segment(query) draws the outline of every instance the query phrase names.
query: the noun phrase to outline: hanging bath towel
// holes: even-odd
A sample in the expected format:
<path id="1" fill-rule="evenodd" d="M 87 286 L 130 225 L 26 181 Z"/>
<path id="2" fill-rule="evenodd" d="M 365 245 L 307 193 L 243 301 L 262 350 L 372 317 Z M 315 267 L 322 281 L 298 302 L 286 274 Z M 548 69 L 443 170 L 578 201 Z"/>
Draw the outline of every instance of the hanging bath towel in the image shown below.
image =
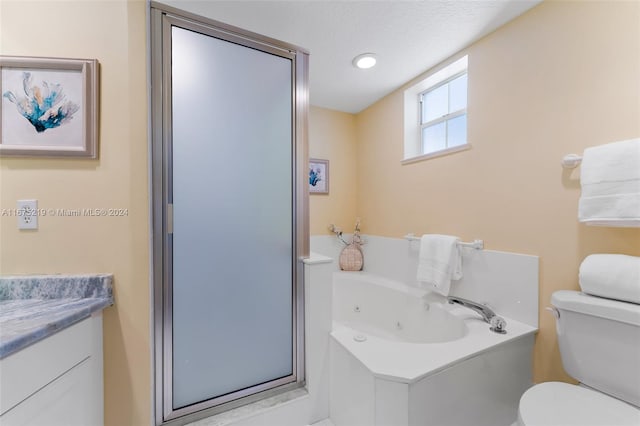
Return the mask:
<path id="1" fill-rule="evenodd" d="M 424 288 L 435 291 L 445 296 L 449 295 L 451 280 L 458 280 L 462 278 L 462 261 L 460 249 L 458 243 L 460 239 L 454 236 L 431 234 L 426 234 L 421 237 L 419 260 L 417 275 L 417 279 Z"/>
<path id="2" fill-rule="evenodd" d="M 585 149 L 581 166 L 581 184 L 582 190 L 579 202 L 579 221 L 590 225 L 607 226 L 640 227 L 640 138 L 611 143 Z"/>

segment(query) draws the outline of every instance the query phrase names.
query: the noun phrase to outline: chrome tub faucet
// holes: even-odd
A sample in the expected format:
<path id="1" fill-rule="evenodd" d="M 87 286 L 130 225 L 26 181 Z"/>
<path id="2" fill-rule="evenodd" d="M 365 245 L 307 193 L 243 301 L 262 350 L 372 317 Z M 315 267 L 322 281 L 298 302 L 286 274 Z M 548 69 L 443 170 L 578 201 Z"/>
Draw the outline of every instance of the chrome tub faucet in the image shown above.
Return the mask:
<path id="1" fill-rule="evenodd" d="M 501 317 L 497 316 L 493 310 L 486 305 L 477 303 L 466 299 L 454 296 L 447 296 L 447 300 L 449 304 L 458 304 L 470 309 L 480 314 L 485 322 L 491 325 L 490 330 L 497 333 L 502 334 L 506 334 L 506 321 Z"/>

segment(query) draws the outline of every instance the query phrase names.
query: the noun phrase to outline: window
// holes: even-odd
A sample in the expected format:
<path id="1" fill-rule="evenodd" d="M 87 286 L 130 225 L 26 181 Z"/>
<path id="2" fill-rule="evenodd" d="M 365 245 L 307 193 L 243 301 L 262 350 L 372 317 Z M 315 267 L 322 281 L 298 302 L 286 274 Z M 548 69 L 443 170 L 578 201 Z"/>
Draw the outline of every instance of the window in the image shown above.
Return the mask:
<path id="1" fill-rule="evenodd" d="M 405 117 L 404 136 L 405 147 L 403 163 L 409 163 L 462 150 L 469 148 L 467 137 L 467 56 L 465 56 L 439 70 L 406 90 L 404 94 Z"/>
<path id="2" fill-rule="evenodd" d="M 466 70 L 462 75 L 458 75 L 424 92 L 419 95 L 422 153 L 428 154 L 458 146 L 465 145 L 467 141 L 466 120 L 467 92 L 467 75 Z"/>

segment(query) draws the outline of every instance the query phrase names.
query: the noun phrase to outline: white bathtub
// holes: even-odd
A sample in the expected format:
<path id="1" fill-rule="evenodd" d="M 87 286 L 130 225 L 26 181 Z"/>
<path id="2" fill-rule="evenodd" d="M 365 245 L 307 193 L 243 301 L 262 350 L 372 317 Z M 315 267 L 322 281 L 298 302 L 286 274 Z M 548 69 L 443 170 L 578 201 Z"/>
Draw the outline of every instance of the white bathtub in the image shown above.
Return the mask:
<path id="1" fill-rule="evenodd" d="M 413 343 L 442 343 L 460 339 L 469 332 L 463 318 L 453 314 L 440 303 L 431 303 L 425 299 L 426 291 L 407 286 L 401 283 L 364 273 L 339 272 L 334 274 L 333 301 L 333 319 L 336 329 L 344 326 L 361 332 L 362 336 L 374 336 L 385 341 Z"/>
<path id="2" fill-rule="evenodd" d="M 531 385 L 531 358 L 535 328 L 507 318 L 507 333 L 503 335 L 492 332 L 478 314 L 467 308 L 446 303 L 442 297 L 432 295 L 426 300 L 424 291 L 367 273 L 335 272 L 333 278 L 333 329 L 331 334 L 330 399 L 331 417 L 336 426 L 410 425 L 507 426 L 516 419 L 519 396 Z"/>

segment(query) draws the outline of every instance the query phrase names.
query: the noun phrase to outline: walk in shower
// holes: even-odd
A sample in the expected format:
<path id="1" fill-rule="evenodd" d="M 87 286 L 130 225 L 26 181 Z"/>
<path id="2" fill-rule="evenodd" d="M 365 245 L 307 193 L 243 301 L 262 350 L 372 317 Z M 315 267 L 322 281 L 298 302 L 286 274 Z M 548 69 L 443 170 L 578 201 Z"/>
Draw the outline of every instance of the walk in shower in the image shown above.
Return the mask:
<path id="1" fill-rule="evenodd" d="M 159 4 L 151 3 L 152 157 L 155 378 L 155 424 L 185 423 L 304 384 L 303 278 L 301 260 L 308 255 L 307 195 L 305 187 L 308 53 L 300 48 Z"/>

